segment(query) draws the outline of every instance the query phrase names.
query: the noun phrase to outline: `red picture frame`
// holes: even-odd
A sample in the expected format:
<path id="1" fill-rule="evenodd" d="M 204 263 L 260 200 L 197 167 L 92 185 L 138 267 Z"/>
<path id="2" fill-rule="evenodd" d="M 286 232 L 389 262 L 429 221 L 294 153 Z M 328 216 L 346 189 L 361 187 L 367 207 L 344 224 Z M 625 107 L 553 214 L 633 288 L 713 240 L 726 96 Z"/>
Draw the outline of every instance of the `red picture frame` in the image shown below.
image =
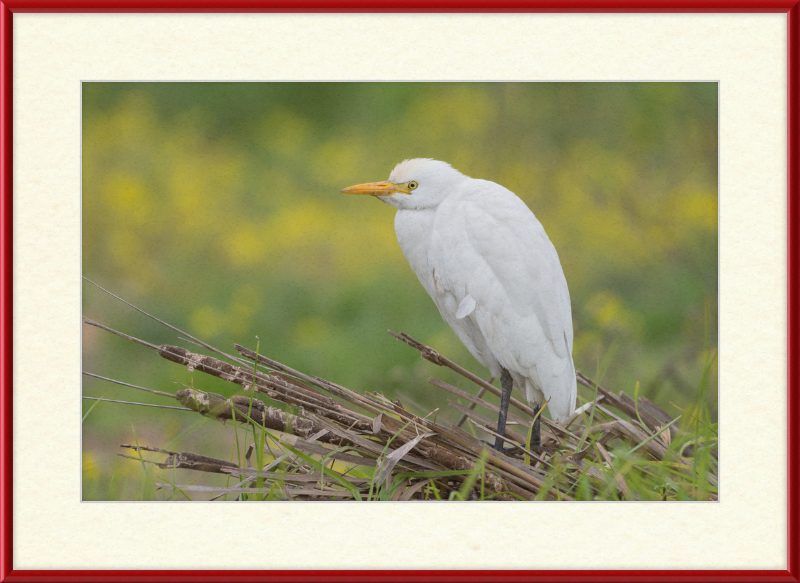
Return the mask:
<path id="1" fill-rule="evenodd" d="M 800 88 L 800 0 L 494 0 L 248 0 L 0 0 L 0 23 L 2 54 L 0 61 L 0 229 L 0 345 L 0 537 L 0 581 L 120 581 L 176 582 L 249 581 L 411 582 L 416 581 L 559 581 L 687 582 L 692 581 L 800 581 L 800 389 L 798 374 L 800 359 L 800 313 L 798 309 L 798 251 L 800 247 Z M 19 12 L 69 13 L 74 12 L 120 13 L 307 12 L 435 12 L 439 13 L 508 12 L 607 13 L 619 12 L 652 13 L 783 13 L 788 14 L 788 120 L 788 169 L 787 234 L 788 255 L 787 331 L 788 413 L 787 512 L 788 570 L 671 570 L 455 571 L 387 570 L 371 571 L 253 571 L 231 570 L 196 571 L 174 570 L 77 570 L 71 571 L 15 570 L 13 565 L 12 412 L 13 403 L 12 334 L 12 238 L 12 114 L 13 14 Z"/>

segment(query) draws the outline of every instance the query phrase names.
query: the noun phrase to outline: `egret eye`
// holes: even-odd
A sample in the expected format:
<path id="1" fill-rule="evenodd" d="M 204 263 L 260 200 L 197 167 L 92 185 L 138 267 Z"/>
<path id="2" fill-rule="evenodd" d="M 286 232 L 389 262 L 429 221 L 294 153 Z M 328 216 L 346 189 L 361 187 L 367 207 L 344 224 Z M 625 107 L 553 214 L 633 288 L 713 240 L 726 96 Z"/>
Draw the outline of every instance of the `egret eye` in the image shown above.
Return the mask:
<path id="1" fill-rule="evenodd" d="M 411 181 L 407 184 L 407 188 L 410 190 L 413 190 L 417 188 L 418 187 L 418 183 L 415 181 Z"/>

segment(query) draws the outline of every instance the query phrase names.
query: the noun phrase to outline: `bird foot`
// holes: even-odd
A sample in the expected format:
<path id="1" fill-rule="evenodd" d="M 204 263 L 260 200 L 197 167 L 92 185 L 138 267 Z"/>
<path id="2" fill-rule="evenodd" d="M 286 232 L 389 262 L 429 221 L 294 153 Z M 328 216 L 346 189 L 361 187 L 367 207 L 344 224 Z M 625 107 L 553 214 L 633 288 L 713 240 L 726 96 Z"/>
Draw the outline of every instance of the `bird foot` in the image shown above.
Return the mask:
<path id="1" fill-rule="evenodd" d="M 516 452 L 523 452 L 518 446 L 514 445 L 511 447 L 498 447 L 498 443 L 490 444 L 484 440 L 480 440 L 491 449 L 498 451 L 501 451 L 507 455 Z M 539 446 L 531 445 L 530 451 L 538 453 L 543 453 L 554 454 L 558 452 L 557 448 L 548 447 L 539 445 Z"/>
<path id="2" fill-rule="evenodd" d="M 522 452 L 517 446 L 508 447 L 504 447 L 496 442 L 493 445 L 484 440 L 480 440 L 491 449 L 501 452 L 508 455 L 515 452 Z"/>

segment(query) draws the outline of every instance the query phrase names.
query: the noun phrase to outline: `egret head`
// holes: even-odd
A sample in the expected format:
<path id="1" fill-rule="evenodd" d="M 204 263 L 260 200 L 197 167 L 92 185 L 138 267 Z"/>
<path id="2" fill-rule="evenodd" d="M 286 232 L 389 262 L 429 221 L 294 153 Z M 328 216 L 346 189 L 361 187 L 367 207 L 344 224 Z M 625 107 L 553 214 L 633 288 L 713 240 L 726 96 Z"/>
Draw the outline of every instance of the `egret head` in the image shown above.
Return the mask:
<path id="1" fill-rule="evenodd" d="M 430 159 L 419 158 L 403 161 L 397 165 L 386 182 L 377 182 L 355 185 L 340 191 L 344 193 L 373 195 L 386 203 L 399 209 L 420 209 L 436 207 L 452 192 L 457 184 L 469 178 L 453 168 L 447 163 Z"/>

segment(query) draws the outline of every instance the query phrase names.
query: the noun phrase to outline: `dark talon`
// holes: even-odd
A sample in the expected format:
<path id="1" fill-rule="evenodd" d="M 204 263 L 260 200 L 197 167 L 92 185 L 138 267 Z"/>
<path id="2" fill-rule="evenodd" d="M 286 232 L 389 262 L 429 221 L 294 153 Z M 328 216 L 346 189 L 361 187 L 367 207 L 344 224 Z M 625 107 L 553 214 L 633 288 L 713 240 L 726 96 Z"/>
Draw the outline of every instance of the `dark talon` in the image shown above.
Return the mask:
<path id="1" fill-rule="evenodd" d="M 507 454 L 507 455 L 514 452 L 521 451 L 518 446 L 506 447 L 501 447 L 503 446 L 498 447 L 497 440 L 494 444 L 490 444 L 484 440 L 480 440 L 485 444 L 491 449 Z"/>

